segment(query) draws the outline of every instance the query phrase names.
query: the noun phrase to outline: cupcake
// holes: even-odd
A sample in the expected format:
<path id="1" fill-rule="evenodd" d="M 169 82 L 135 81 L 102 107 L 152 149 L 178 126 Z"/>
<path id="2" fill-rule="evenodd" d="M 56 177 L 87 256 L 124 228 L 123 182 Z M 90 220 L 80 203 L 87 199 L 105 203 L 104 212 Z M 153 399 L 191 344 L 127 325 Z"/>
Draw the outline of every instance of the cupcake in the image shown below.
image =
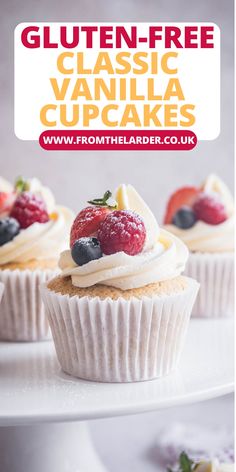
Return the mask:
<path id="1" fill-rule="evenodd" d="M 232 316 L 234 311 L 234 204 L 232 195 L 223 181 L 214 175 L 210 175 L 201 187 L 184 187 L 176 191 L 169 199 L 164 220 L 166 230 L 178 237 L 187 245 L 191 255 L 186 266 L 185 274 L 198 280 L 201 286 L 193 311 L 193 316 L 218 318 Z"/>
<path id="2" fill-rule="evenodd" d="M 36 178 L 24 181 L 21 177 L 16 183 L 15 187 L 6 184 L 4 180 L 0 178 L 0 280 L 5 286 L 4 294 L 0 307 L 0 339 L 12 341 L 29 341 L 46 339 L 51 336 L 39 290 L 39 285 L 50 278 L 58 272 L 58 256 L 69 238 L 69 230 L 74 217 L 72 212 L 67 208 L 55 205 L 55 200 L 50 190 L 42 185 Z"/>
<path id="3" fill-rule="evenodd" d="M 188 256 L 188 251 L 184 243 L 170 233 L 160 229 L 152 212 L 132 186 L 121 185 L 112 197 L 108 190 L 102 198 L 89 201 L 90 205 L 83 209 L 76 218 L 71 229 L 70 248 L 62 252 L 59 262 L 61 274 L 42 286 L 42 294 L 60 365 L 65 372 L 79 378 L 104 382 L 126 382 L 148 380 L 169 374 L 177 365 L 184 341 L 192 308 L 198 289 L 198 282 L 182 275 Z"/>

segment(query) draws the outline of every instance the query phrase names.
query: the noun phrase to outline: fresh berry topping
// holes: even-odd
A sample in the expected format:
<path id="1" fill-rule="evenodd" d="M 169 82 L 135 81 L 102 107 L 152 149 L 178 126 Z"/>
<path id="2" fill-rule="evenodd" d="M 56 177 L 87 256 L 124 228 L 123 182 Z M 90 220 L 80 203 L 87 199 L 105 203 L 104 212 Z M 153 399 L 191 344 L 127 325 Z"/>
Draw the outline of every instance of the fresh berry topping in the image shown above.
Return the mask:
<path id="1" fill-rule="evenodd" d="M 206 223 L 212 225 L 217 225 L 224 222 L 227 218 L 226 210 L 224 206 L 218 198 L 212 195 L 204 193 L 201 193 L 196 200 L 193 206 L 193 210 L 198 220 L 204 221 Z"/>
<path id="2" fill-rule="evenodd" d="M 130 255 L 135 255 L 141 252 L 145 243 L 146 231 L 143 220 L 134 212 L 127 210 L 112 211 L 101 224 L 98 230 L 98 239 L 100 242 L 103 253 L 107 255 L 122 251 Z"/>
<path id="3" fill-rule="evenodd" d="M 71 250 L 71 254 L 74 261 L 77 265 L 81 266 L 93 260 L 98 259 L 102 257 L 102 253 L 101 249 L 100 244 L 97 238 L 93 237 L 85 237 L 78 239 L 74 244 Z"/>
<path id="4" fill-rule="evenodd" d="M 0 192 L 0 208 L 4 207 L 5 205 L 5 201 L 6 201 L 8 197 L 8 193 L 4 192 Z"/>
<path id="5" fill-rule="evenodd" d="M 8 218 L 0 219 L 0 246 L 1 246 L 9 242 L 19 233 L 20 227 L 20 226 L 17 220 L 13 218 L 7 217 Z"/>
<path id="6" fill-rule="evenodd" d="M 16 195 L 14 192 L 8 193 L 4 192 L 0 192 L 0 215 L 9 213 L 10 212 L 16 197 Z"/>
<path id="7" fill-rule="evenodd" d="M 182 229 L 188 229 L 192 227 L 195 223 L 196 221 L 196 217 L 194 211 L 189 207 L 185 206 L 181 208 L 175 213 L 175 214 L 172 220 L 172 224 Z"/>
<path id="8" fill-rule="evenodd" d="M 37 222 L 40 223 L 45 223 L 49 221 L 49 215 L 48 215 L 44 201 L 39 197 L 29 192 L 21 192 L 17 197 L 11 212 L 10 216 L 16 219 L 19 223 L 21 228 L 24 229 L 28 227 Z"/>
<path id="9" fill-rule="evenodd" d="M 96 236 L 100 223 L 104 220 L 110 211 L 107 207 L 90 206 L 83 209 L 77 216 L 74 221 L 71 229 L 70 240 L 70 247 L 72 247 L 75 241 L 83 237 Z"/>
<path id="10" fill-rule="evenodd" d="M 195 199 L 200 192 L 201 191 L 197 188 L 188 186 L 190 187 L 185 187 L 181 188 L 174 193 L 170 198 L 168 202 L 165 216 L 164 220 L 164 224 L 171 224 L 173 218 L 176 213 L 181 207 L 185 206 L 189 206 L 191 207 L 194 202 Z"/>

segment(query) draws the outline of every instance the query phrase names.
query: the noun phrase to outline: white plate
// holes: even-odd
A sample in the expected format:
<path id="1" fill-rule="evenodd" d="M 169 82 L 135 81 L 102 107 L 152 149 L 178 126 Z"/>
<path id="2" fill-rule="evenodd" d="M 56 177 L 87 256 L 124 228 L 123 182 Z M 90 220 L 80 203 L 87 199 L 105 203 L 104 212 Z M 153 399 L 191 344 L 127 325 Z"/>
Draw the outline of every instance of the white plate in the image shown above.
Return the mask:
<path id="1" fill-rule="evenodd" d="M 177 371 L 170 376 L 153 381 L 129 384 L 104 384 L 78 380 L 68 376 L 61 371 L 56 358 L 53 344 L 51 342 L 23 344 L 0 343 L 0 425 L 10 425 L 51 421 L 81 420 L 141 412 L 204 400 L 225 394 L 233 391 L 233 320 L 191 320 L 190 327 L 185 348 Z"/>

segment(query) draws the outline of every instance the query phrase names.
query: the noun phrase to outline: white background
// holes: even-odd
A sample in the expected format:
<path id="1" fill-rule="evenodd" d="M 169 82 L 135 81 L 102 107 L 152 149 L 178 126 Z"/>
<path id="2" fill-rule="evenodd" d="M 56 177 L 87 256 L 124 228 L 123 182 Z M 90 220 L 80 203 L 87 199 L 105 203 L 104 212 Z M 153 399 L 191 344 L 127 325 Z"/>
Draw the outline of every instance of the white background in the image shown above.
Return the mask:
<path id="1" fill-rule="evenodd" d="M 40 121 L 40 109 L 47 104 L 55 104 L 66 103 L 69 111 L 68 118 L 72 118 L 72 104 L 92 103 L 80 97 L 78 101 L 71 101 L 70 97 L 77 78 L 86 77 L 92 92 L 94 75 L 75 75 L 61 74 L 57 68 L 57 59 L 60 53 L 67 51 L 74 53 L 84 51 L 86 67 L 93 68 L 99 51 L 99 32 L 94 37 L 94 48 L 86 50 L 85 37 L 82 32 L 79 47 L 67 50 L 61 47 L 49 49 L 43 49 L 43 26 L 50 26 L 50 39 L 58 43 L 60 37 L 59 24 L 38 23 L 18 24 L 15 30 L 15 133 L 20 139 L 37 140 L 44 128 Z M 160 70 L 156 76 L 149 73 L 141 75 L 126 74 L 122 75 L 108 75 L 104 73 L 98 74 L 97 77 L 106 78 L 126 78 L 135 77 L 138 85 L 137 89 L 139 93 L 145 94 L 147 77 L 154 78 L 156 83 L 155 92 L 163 96 L 170 78 L 178 78 L 185 97 L 185 101 L 180 101 L 175 97 L 166 102 L 144 101 L 131 102 L 136 104 L 141 122 L 143 113 L 143 104 L 148 103 L 153 107 L 157 104 L 167 103 L 180 105 L 187 104 L 196 105 L 193 113 L 196 118 L 196 122 L 190 129 L 195 132 L 199 140 L 216 138 L 220 130 L 220 32 L 218 26 L 214 25 L 214 49 L 179 49 L 173 48 L 169 51 L 178 52 L 178 58 L 170 59 L 170 65 L 178 68 L 178 74 L 169 76 Z M 38 33 L 32 32 L 28 37 L 30 42 L 30 36 L 39 35 L 41 44 L 39 48 L 33 49 L 26 48 L 21 41 L 21 32 L 28 26 L 36 26 L 40 29 Z M 56 101 L 50 81 L 51 77 L 56 78 L 60 86 L 63 78 L 71 78 L 71 83 L 64 101 Z M 148 49 L 148 44 L 139 44 L 136 50 L 124 46 L 120 49 L 102 49 L 108 52 L 112 62 L 116 66 L 115 55 L 123 50 L 132 53 L 140 51 L 154 52 L 156 50 Z M 108 101 L 104 98 L 99 102 L 93 102 L 101 108 L 112 103 L 119 105 L 119 110 L 110 114 L 113 120 L 121 121 L 125 102 L 113 101 Z M 83 124 L 80 120 L 77 126 L 68 128 L 60 124 L 59 111 L 49 111 L 50 120 L 56 119 L 59 125 L 48 129 L 83 129 Z M 137 37 L 148 37 L 149 24 L 137 24 Z M 116 129 L 105 127 L 100 116 L 90 122 L 90 129 Z M 163 41 L 157 43 L 157 50 L 160 58 L 165 52 Z M 68 68 L 76 65 L 76 60 L 68 59 L 64 62 Z M 73 26 L 79 26 L 79 23 L 66 23 L 60 24 L 66 26 L 71 33 Z M 158 115 L 160 122 L 164 123 L 163 106 Z M 190 23 L 177 25 L 183 30 Z M 134 124 L 128 124 L 126 128 L 134 129 Z M 152 123 L 149 129 L 156 129 Z M 127 23 L 127 31 L 131 25 Z M 163 27 L 169 24 L 161 23 Z M 204 26 L 199 24 L 193 26 Z M 72 35 L 68 35 L 69 40 Z M 126 103 L 131 103 L 128 99 Z"/>

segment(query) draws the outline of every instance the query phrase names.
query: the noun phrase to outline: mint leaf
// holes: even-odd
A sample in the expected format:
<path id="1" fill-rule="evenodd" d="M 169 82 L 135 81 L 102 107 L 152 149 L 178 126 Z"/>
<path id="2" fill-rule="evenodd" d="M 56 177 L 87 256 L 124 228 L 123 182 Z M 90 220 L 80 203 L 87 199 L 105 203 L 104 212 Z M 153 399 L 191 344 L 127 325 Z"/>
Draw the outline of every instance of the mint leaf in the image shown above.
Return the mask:
<path id="1" fill-rule="evenodd" d="M 167 472 L 194 472 L 199 464 L 193 462 L 184 451 L 180 454 L 179 461 L 179 465 L 178 470 L 176 469 L 167 468 Z"/>
<path id="2" fill-rule="evenodd" d="M 102 206 L 107 207 L 112 209 L 116 209 L 117 207 L 117 202 L 111 198 L 112 196 L 112 192 L 109 190 L 107 190 L 104 194 L 102 198 L 98 198 L 91 200 L 88 201 L 89 204 L 97 206 Z"/>
<path id="3" fill-rule="evenodd" d="M 112 195 L 112 192 L 108 190 L 108 191 L 105 192 L 103 198 L 106 202 Z"/>
<path id="4" fill-rule="evenodd" d="M 181 472 L 192 472 L 194 463 L 187 455 L 185 452 L 182 452 L 180 455 L 179 461 L 180 469 Z"/>
<path id="5" fill-rule="evenodd" d="M 30 188 L 29 183 L 21 176 L 20 176 L 16 179 L 15 186 L 15 190 L 20 193 L 26 191 L 28 191 Z"/>

